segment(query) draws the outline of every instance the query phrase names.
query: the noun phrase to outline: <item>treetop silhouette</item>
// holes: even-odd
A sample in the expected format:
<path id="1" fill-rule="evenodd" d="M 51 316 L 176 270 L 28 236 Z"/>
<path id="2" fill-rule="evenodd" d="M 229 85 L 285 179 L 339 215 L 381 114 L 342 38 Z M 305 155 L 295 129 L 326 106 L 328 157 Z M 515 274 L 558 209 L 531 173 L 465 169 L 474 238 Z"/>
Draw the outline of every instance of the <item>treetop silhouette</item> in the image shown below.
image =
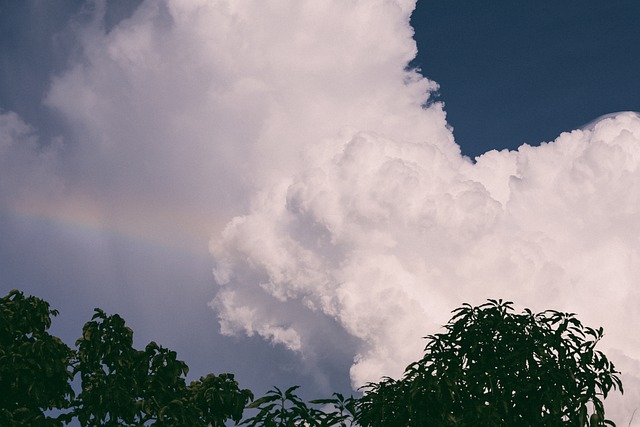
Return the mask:
<path id="1" fill-rule="evenodd" d="M 387 378 L 365 385 L 361 398 L 347 397 L 335 392 L 331 398 L 305 402 L 296 395 L 297 386 L 282 389 L 275 387 L 256 400 L 250 390 L 240 388 L 232 374 L 208 375 L 186 384 L 188 365 L 177 358 L 177 353 L 152 342 L 140 350 L 133 348 L 133 332 L 118 314 L 110 315 L 98 308 L 72 349 L 47 331 L 56 312 L 46 301 L 14 290 L 0 300 L 0 426 L 61 426 L 76 420 L 82 426 L 225 426 L 230 421 L 253 427 L 343 427 L 352 426 L 375 427 L 430 426 L 438 427 L 615 426 L 605 415 L 604 400 L 612 390 L 623 391 L 619 373 L 603 353 L 595 349 L 603 334 L 602 328 L 594 329 L 583 325 L 574 314 L 548 310 L 537 314 L 528 309 L 516 314 L 510 301 L 492 300 L 478 306 L 467 304 L 455 309 L 443 332 L 427 336 L 423 357 L 408 366 L 400 379 Z M 253 415 L 243 419 L 245 409 L 249 409 Z"/>

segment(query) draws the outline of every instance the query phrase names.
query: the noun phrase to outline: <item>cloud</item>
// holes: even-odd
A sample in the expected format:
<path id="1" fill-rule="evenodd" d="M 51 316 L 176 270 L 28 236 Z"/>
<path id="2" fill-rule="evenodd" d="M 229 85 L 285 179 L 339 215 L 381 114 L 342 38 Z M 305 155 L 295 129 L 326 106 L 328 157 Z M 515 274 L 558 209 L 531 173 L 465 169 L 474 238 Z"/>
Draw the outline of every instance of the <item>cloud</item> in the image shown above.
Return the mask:
<path id="1" fill-rule="evenodd" d="M 612 326 L 607 329 L 617 345 L 630 344 L 624 322 L 634 317 L 634 279 L 640 272 L 637 265 L 638 167 L 640 119 L 631 112 L 601 121 L 593 131 L 574 131 L 540 147 L 522 146 L 518 152 L 486 153 L 473 164 L 462 158 L 452 162 L 432 143 L 417 144 L 386 139 L 372 133 L 358 133 L 335 139 L 322 156 L 309 156 L 302 173 L 267 196 L 258 197 L 251 214 L 236 219 L 228 225 L 221 241 L 213 243 L 217 281 L 225 286 L 221 294 L 227 298 L 247 286 L 274 303 L 293 300 L 338 319 L 345 328 L 368 345 L 353 373 L 357 385 L 387 372 L 397 373 L 419 352 L 425 329 L 446 321 L 447 310 L 466 300 L 478 302 L 487 297 L 504 297 L 540 309 L 553 306 L 578 311 L 585 318 Z M 591 308 L 604 301 L 625 309 L 615 313 Z M 397 345 L 403 333 L 414 337 L 413 345 Z M 294 323 L 283 309 L 276 323 Z M 372 363 L 387 369 L 367 371 L 368 355 Z M 222 310 L 225 323 L 234 320 Z"/>
<path id="2" fill-rule="evenodd" d="M 442 106 L 429 97 L 438 85 L 406 66 L 417 53 L 409 21 L 413 0 L 217 2 L 172 0 L 146 1 L 119 24 L 106 23 L 104 1 L 73 21 L 79 49 L 65 70 L 53 78 L 44 103 L 65 121 L 67 132 L 55 141 L 46 141 L 13 112 L 0 115 L 0 199 L 7 210 L 78 219 L 124 234 L 170 245 L 185 239 L 189 248 L 204 251 L 209 237 L 217 292 L 212 304 L 224 334 L 259 336 L 294 351 L 310 366 L 352 356 L 351 378 L 355 387 L 384 375 L 396 376 L 422 353 L 422 336 L 435 331 L 462 302 L 480 303 L 487 298 L 505 298 L 538 311 L 550 308 L 573 311 L 590 326 L 604 326 L 607 336 L 602 345 L 619 353 L 632 384 L 638 381 L 640 353 L 638 307 L 640 187 L 640 119 L 636 113 L 619 113 L 535 147 L 524 145 L 516 151 L 487 152 L 473 161 L 461 155 Z M 126 252 L 128 271 L 146 285 L 136 293 L 167 291 L 150 283 L 159 276 L 133 264 L 144 257 Z M 618 405 L 624 418 L 634 403 L 628 399 Z"/>
<path id="3" fill-rule="evenodd" d="M 420 144 L 388 139 L 374 133 L 360 132 L 339 137 L 326 144 L 321 154 L 308 156 L 302 169 L 289 183 L 257 196 L 251 213 L 231 221 L 220 240 L 213 240 L 212 252 L 217 263 L 215 278 L 223 287 L 214 303 L 226 332 L 256 333 L 303 353 L 323 346 L 322 335 L 305 319 L 321 313 L 333 319 L 360 344 L 350 373 L 355 387 L 386 375 L 399 376 L 403 368 L 421 355 L 423 336 L 434 331 L 449 318 L 448 311 L 464 302 L 480 303 L 487 298 L 506 298 L 539 311 L 550 308 L 576 312 L 587 325 L 603 325 L 607 334 L 603 348 L 614 348 L 636 361 L 640 356 L 640 342 L 637 337 L 639 293 L 636 284 L 639 272 L 640 120 L 636 113 L 623 113 L 600 121 L 592 130 L 576 130 L 540 147 L 523 146 L 516 152 L 489 152 L 472 163 L 465 159 L 449 160 L 433 141 Z M 287 325 L 281 336 L 271 331 L 280 325 Z M 634 383 L 639 371 L 624 374 Z"/>
<path id="4" fill-rule="evenodd" d="M 365 128 L 417 141 L 424 132 L 436 135 L 453 158 L 460 152 L 445 124 L 443 109 L 435 104 L 426 115 L 420 107 L 435 84 L 404 68 L 416 51 L 408 21 L 414 2 L 379 1 L 341 5 L 337 3 L 291 2 L 285 7 L 277 2 L 254 5 L 229 1 L 209 2 L 144 2 L 130 15 L 114 25 L 105 1 L 86 2 L 63 32 L 64 44 L 74 49 L 63 54 L 68 66 L 54 73 L 43 102 L 63 124 L 52 126 L 61 136 L 40 135 L 13 112 L 4 129 L 11 133 L 11 154 L 3 157 L 15 167 L 2 170 L 6 201 L 2 207 L 12 226 L 25 216 L 47 219 L 47 243 L 39 245 L 30 238 L 39 227 L 20 223 L 29 230 L 11 234 L 28 248 L 22 252 L 40 254 L 39 247 L 86 244 L 73 228 L 82 226 L 85 234 L 96 230 L 98 251 L 83 251 L 90 259 L 76 276 L 55 281 L 61 287 L 81 287 L 92 264 L 102 276 L 124 284 L 140 283 L 149 292 L 162 292 L 146 256 L 122 253 L 122 239 L 140 240 L 159 245 L 206 252 L 206 240 L 219 233 L 230 219 L 249 210 L 253 193 L 290 179 L 301 166 L 301 156 L 309 155 L 307 148 L 350 129 Z M 308 322 L 350 350 L 352 346 L 336 328 L 335 321 L 319 315 Z M 301 347 L 294 329 L 283 323 L 260 327 L 260 332 Z M 37 265 L 39 279 L 52 264 L 76 264 L 78 258 L 72 255 Z M 24 196 L 19 203 L 14 195 L 22 187 Z M 50 152 L 50 160 L 42 161 L 43 152 Z M 250 313 L 260 322 L 260 310 Z M 122 257 L 131 257 L 123 268 Z M 321 353 L 306 355 L 308 361 Z"/>
<path id="5" fill-rule="evenodd" d="M 58 158 L 61 147 L 60 140 L 54 140 L 46 145 L 42 145 L 36 130 L 24 121 L 14 112 L 0 112 L 0 169 L 2 173 L 0 177 L 0 206 L 10 203 L 20 205 L 28 202 L 33 198 L 49 200 L 62 189 L 63 183 L 57 178 Z"/>

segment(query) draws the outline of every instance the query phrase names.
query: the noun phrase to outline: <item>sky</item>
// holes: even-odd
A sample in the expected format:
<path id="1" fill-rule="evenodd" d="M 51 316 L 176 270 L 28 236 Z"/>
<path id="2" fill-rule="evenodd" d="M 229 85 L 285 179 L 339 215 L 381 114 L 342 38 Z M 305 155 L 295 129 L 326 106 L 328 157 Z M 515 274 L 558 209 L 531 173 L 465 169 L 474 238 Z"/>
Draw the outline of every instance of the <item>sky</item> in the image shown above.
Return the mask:
<path id="1" fill-rule="evenodd" d="M 190 377 L 229 371 L 259 395 L 272 386 L 302 385 L 302 394 L 314 398 L 347 391 L 386 375 L 398 377 L 408 363 L 420 357 L 424 336 L 437 331 L 457 306 L 501 297 L 537 311 L 552 309 L 575 312 L 585 324 L 606 329 L 601 347 L 623 372 L 626 394 L 608 404 L 610 416 L 622 425 L 640 425 L 631 415 L 640 405 L 640 220 L 640 86 L 639 7 L 636 2 L 492 2 L 491 7 L 473 2 L 413 0 L 313 1 L 10 1 L 0 0 L 0 292 L 17 288 L 46 299 L 61 312 L 52 329 L 68 343 L 74 342 L 95 306 L 122 315 L 133 329 L 139 347 L 153 340 L 178 352 L 191 368 Z"/>

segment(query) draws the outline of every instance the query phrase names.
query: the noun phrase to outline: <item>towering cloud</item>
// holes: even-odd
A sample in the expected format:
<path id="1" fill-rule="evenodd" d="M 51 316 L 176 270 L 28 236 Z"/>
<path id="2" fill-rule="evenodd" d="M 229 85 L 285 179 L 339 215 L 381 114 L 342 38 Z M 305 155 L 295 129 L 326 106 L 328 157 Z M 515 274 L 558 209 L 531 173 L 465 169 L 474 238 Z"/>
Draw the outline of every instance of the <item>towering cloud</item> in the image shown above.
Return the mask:
<path id="1" fill-rule="evenodd" d="M 351 374 L 356 386 L 386 374 L 398 375 L 403 367 L 421 353 L 420 338 L 447 320 L 447 311 L 465 301 L 477 303 L 488 297 L 506 298 L 539 310 L 551 307 L 577 312 L 588 324 L 603 325 L 607 332 L 606 346 L 622 349 L 637 358 L 640 342 L 629 331 L 637 324 L 639 296 L 635 283 L 639 274 L 638 252 L 640 118 L 632 112 L 601 120 L 592 130 L 578 130 L 561 135 L 556 141 L 534 148 L 525 145 L 516 152 L 488 152 L 474 164 L 464 159 L 449 160 L 433 142 L 420 144 L 391 140 L 372 133 L 354 133 L 335 138 L 306 158 L 305 169 L 290 182 L 256 196 L 251 214 L 234 219 L 213 247 L 217 282 L 224 285 L 215 302 L 225 331 L 256 332 L 296 350 L 323 344 L 304 320 L 298 328 L 301 314 L 307 311 L 312 318 L 319 312 L 333 318 L 362 344 Z"/>
<path id="2" fill-rule="evenodd" d="M 621 112 L 536 147 L 522 146 L 518 151 L 488 152 L 473 161 L 460 155 L 442 105 L 429 97 L 438 86 L 407 66 L 417 53 L 408 19 L 415 5 L 413 0 L 331 0 L 199 1 L 145 1 L 132 15 L 111 28 L 104 25 L 106 3 L 97 1 L 73 22 L 78 49 L 66 70 L 53 78 L 45 103 L 65 120 L 67 133 L 49 143 L 12 112 L 0 115 L 0 197 L 5 209 L 37 211 L 62 216 L 88 210 L 116 229 L 174 243 L 177 236 L 204 250 L 209 237 L 217 292 L 211 304 L 224 334 L 258 335 L 298 353 L 302 360 L 312 360 L 338 342 L 354 358 L 350 376 L 355 387 L 384 375 L 396 376 L 422 352 L 422 336 L 434 332 L 449 318 L 449 311 L 464 302 L 479 303 L 488 298 L 505 298 L 538 311 L 551 308 L 576 312 L 587 324 L 606 328 L 604 347 L 616 352 L 628 384 L 639 384 L 640 372 L 640 293 L 636 284 L 640 274 L 640 116 Z M 640 403 L 640 387 L 632 387 L 615 408 L 621 421 Z"/>

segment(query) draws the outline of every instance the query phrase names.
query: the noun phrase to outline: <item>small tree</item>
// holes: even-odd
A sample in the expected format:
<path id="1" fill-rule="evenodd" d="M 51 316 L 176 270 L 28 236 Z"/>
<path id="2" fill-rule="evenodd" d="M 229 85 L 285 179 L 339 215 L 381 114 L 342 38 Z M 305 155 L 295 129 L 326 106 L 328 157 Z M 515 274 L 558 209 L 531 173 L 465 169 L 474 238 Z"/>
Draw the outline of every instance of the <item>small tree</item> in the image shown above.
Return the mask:
<path id="1" fill-rule="evenodd" d="M 321 409 L 310 406 L 297 396 L 296 391 L 300 386 L 293 386 L 284 391 L 276 387 L 268 391 L 266 395 L 252 402 L 247 408 L 259 410 L 257 414 L 244 420 L 241 424 L 251 427 L 347 427 L 352 425 L 355 412 L 356 399 L 352 397 L 346 398 L 341 393 L 334 393 L 332 398 L 312 400 L 308 403 L 315 405 L 322 405 Z"/>
<path id="2" fill-rule="evenodd" d="M 117 315 L 109 315 L 97 308 L 92 320 L 84 325 L 82 338 L 77 341 L 77 360 L 75 372 L 80 374 L 81 390 L 73 404 L 73 410 L 66 419 L 77 417 L 82 426 L 204 426 L 223 427 L 229 418 L 239 423 L 245 406 L 253 397 L 250 391 L 240 389 L 232 374 L 224 374 L 217 376 L 210 374 L 187 386 L 184 377 L 188 371 L 187 364 L 177 358 L 177 353 L 150 342 L 144 351 L 133 349 L 133 331 L 125 325 L 124 319 Z"/>
<path id="3" fill-rule="evenodd" d="M 133 349 L 133 332 L 119 315 L 109 315 L 97 308 L 91 320 L 84 325 L 81 338 L 76 341 L 77 350 L 72 350 L 58 338 L 48 333 L 52 316 L 59 314 L 45 301 L 34 296 L 25 297 L 22 292 L 13 290 L 6 297 L 0 298 L 0 426 L 59 426 L 77 420 L 81 426 L 201 426 L 224 427 L 227 420 L 240 421 L 245 407 L 253 398 L 251 391 L 240 389 L 232 374 L 208 375 L 187 385 L 185 379 L 189 367 L 172 351 L 152 342 L 143 350 Z M 81 378 L 77 397 L 71 383 L 76 374 Z"/>
<path id="4" fill-rule="evenodd" d="M 603 402 L 612 388 L 622 390 L 622 385 L 614 366 L 595 346 L 603 335 L 602 328 L 596 330 L 582 325 L 573 314 L 550 310 L 535 314 L 527 309 L 521 314 L 513 313 L 512 302 L 490 301 L 477 307 L 466 304 L 455 310 L 443 333 L 427 336 L 424 358 L 408 366 L 402 379 L 385 378 L 378 383 L 371 383 L 364 387 L 365 394 L 358 403 L 357 422 L 363 426 L 379 427 L 418 426 L 458 426 L 462 427 L 505 426 L 589 426 L 616 425 L 606 418 Z"/>
<path id="5" fill-rule="evenodd" d="M 109 316 L 100 309 L 96 309 L 91 321 L 84 325 L 81 338 L 77 340 L 77 361 L 74 372 L 80 375 L 81 390 L 74 404 L 74 414 L 82 426 L 110 426 L 131 425 L 138 421 L 143 408 L 138 404 L 146 374 L 146 364 L 144 358 L 144 353 L 133 348 L 133 331 L 125 325 L 124 319 L 117 315 Z"/>
<path id="6" fill-rule="evenodd" d="M 32 296 L 25 297 L 23 293 L 13 289 L 8 295 L 0 299 L 0 426 L 54 426 L 63 425 L 57 418 L 46 414 L 49 409 L 66 409 L 72 396 L 70 362 L 73 352 L 61 340 L 47 332 L 51 325 L 51 318 L 59 313 L 55 310 L 51 310 L 47 302 Z"/>

